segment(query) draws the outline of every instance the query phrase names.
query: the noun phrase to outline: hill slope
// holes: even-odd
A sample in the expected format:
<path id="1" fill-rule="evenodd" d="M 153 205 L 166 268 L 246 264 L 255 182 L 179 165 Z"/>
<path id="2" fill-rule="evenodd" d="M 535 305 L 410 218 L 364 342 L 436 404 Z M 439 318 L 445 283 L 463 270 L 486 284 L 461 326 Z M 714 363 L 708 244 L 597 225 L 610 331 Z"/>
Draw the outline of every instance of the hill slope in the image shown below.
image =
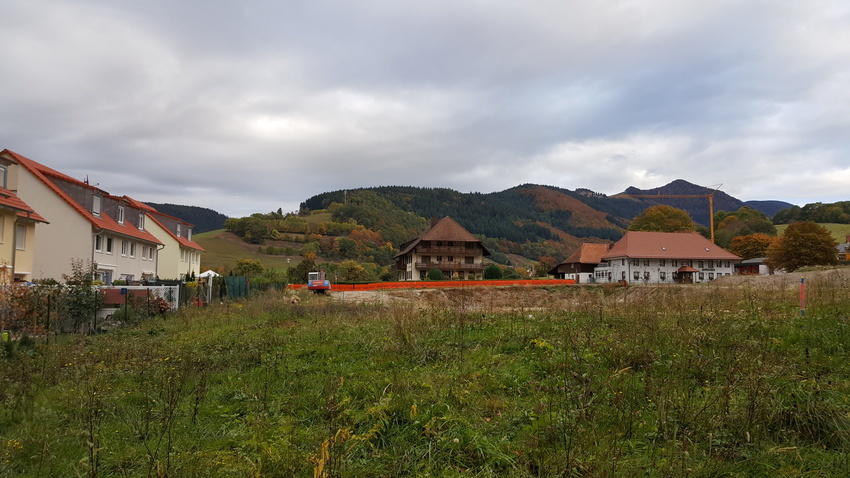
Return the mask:
<path id="1" fill-rule="evenodd" d="M 164 214 L 179 218 L 195 226 L 195 233 L 199 233 L 221 229 L 224 225 L 224 221 L 229 217 L 211 209 L 202 207 L 178 205 L 163 203 L 159 203 L 145 202 Z"/>

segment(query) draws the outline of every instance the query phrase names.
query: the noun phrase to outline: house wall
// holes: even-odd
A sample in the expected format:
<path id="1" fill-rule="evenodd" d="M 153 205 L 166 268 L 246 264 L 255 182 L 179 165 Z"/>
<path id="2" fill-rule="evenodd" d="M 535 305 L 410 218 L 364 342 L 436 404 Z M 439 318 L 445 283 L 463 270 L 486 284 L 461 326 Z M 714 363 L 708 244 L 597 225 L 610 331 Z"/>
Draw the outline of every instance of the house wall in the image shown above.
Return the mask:
<path id="1" fill-rule="evenodd" d="M 95 249 L 93 257 L 97 265 L 97 270 L 100 275 L 99 279 L 109 284 L 115 280 L 122 280 L 139 281 L 148 276 L 156 275 L 156 245 L 141 241 L 125 236 L 111 233 L 105 231 L 100 234 L 101 238 L 101 247 L 99 251 Z M 153 260 L 147 255 L 142 255 L 146 247 L 154 250 Z M 107 251 L 107 241 L 112 238 L 112 252 Z M 125 252 L 122 248 L 125 242 L 127 246 Z M 132 250 L 135 243 L 135 251 Z"/>
<path id="2" fill-rule="evenodd" d="M 92 225 L 37 178 L 16 164 L 14 170 L 16 194 L 49 222 L 34 238 L 34 250 L 39 252 L 34 257 L 32 269 L 32 279 L 41 279 L 50 278 L 61 280 L 63 275 L 71 272 L 71 259 L 92 260 Z"/>
<path id="3" fill-rule="evenodd" d="M 157 266 L 157 276 L 163 279 L 180 279 L 193 274 L 196 276 L 200 273 L 200 255 L 199 251 L 189 248 L 184 247 L 172 236 L 154 221 L 149 221 L 150 224 L 149 231 L 165 245 L 159 250 L 159 258 Z M 185 228 L 180 232 L 187 233 Z"/>
<path id="4" fill-rule="evenodd" d="M 14 245 L 13 238 L 14 228 L 15 212 L 11 210 L 0 209 L 0 284 L 11 282 L 12 278 L 11 273 L 11 269 L 14 258 Z"/>
<path id="5" fill-rule="evenodd" d="M 26 231 L 24 240 L 23 249 L 18 249 L 18 245 L 15 240 L 15 235 L 11 236 L 11 241 L 16 249 L 14 252 L 14 277 L 22 280 L 29 281 L 33 279 L 32 274 L 36 248 L 36 223 L 31 221 L 18 221 L 16 224 L 13 219 L 11 228 L 13 235 L 17 225 L 22 225 Z"/>
<path id="6" fill-rule="evenodd" d="M 462 265 L 466 264 L 467 257 L 472 257 L 472 264 L 483 267 L 483 250 L 478 246 L 467 249 L 464 242 L 459 246 L 455 245 L 443 252 L 436 252 L 439 246 L 429 246 L 426 253 L 421 252 L 422 248 L 418 246 L 405 256 L 403 261 L 399 261 L 405 266 L 399 273 L 399 281 L 427 279 L 427 272 L 433 268 L 440 269 L 447 278 L 455 274 L 459 279 L 466 280 L 474 278 L 481 271 L 457 270 Z M 433 267 L 429 267 L 423 270 L 416 267 L 416 263 L 433 263 Z M 429 241 L 433 244 L 437 241 Z"/>
<path id="7" fill-rule="evenodd" d="M 616 282 L 622 280 L 632 283 L 676 283 L 676 270 L 683 266 L 689 266 L 698 270 L 693 276 L 693 282 L 706 282 L 722 276 L 733 274 L 735 261 L 729 260 L 699 260 L 639 259 L 617 258 L 606 261 L 605 265 L 596 268 L 594 275 L 594 282 Z"/>

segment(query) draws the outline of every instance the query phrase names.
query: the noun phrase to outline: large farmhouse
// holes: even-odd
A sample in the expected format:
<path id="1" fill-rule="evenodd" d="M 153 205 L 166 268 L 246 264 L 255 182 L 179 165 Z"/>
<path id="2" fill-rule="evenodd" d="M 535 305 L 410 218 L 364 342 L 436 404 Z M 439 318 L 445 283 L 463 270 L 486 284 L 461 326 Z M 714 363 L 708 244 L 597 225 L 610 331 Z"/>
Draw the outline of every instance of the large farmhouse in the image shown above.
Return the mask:
<path id="1" fill-rule="evenodd" d="M 722 276 L 733 274 L 735 265 L 742 258 L 721 248 L 697 233 L 673 233 L 634 231 L 628 231 L 602 258 L 602 263 L 594 269 L 594 281 L 599 282 L 614 282 L 619 281 L 639 283 L 693 283 L 709 281 Z"/>
<path id="2" fill-rule="evenodd" d="M 436 268 L 440 270 L 445 277 L 453 277 L 461 280 L 474 278 L 484 270 L 483 257 L 491 255 L 482 242 L 448 216 L 439 221 L 417 238 L 400 245 L 401 252 L 395 256 L 399 280 L 404 281 L 425 279 L 429 270 Z"/>

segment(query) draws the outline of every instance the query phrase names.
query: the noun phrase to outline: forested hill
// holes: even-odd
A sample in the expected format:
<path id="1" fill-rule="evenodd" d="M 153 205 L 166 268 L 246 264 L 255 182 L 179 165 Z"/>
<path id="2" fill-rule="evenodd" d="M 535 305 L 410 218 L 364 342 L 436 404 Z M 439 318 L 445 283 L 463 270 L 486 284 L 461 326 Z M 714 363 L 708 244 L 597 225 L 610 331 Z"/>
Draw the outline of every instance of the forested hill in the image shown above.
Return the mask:
<path id="1" fill-rule="evenodd" d="M 194 233 L 200 233 L 220 229 L 224 227 L 224 222 L 229 217 L 211 209 L 195 206 L 188 206 L 147 202 L 145 203 L 153 207 L 161 213 L 181 219 L 195 226 Z"/>
<path id="2" fill-rule="evenodd" d="M 619 239 L 631 220 L 646 208 L 656 204 L 668 204 L 688 211 L 696 222 L 705 225 L 709 224 L 708 197 L 715 190 L 678 180 L 663 187 L 649 190 L 630 188 L 624 192 L 630 194 L 707 195 L 699 198 L 645 199 L 610 196 L 583 189 L 573 191 L 556 187 L 528 184 L 493 193 L 463 193 L 449 189 L 390 186 L 329 192 L 311 197 L 301 204 L 302 210 L 325 209 L 333 203 L 345 204 L 361 192 L 369 192 L 398 208 L 424 218 L 451 216 L 472 233 L 519 243 L 545 241 L 559 241 L 579 238 L 612 241 Z M 714 200 L 715 212 L 722 210 L 734 211 L 745 205 L 761 210 L 770 215 L 791 204 L 775 201 L 743 202 L 717 190 Z"/>

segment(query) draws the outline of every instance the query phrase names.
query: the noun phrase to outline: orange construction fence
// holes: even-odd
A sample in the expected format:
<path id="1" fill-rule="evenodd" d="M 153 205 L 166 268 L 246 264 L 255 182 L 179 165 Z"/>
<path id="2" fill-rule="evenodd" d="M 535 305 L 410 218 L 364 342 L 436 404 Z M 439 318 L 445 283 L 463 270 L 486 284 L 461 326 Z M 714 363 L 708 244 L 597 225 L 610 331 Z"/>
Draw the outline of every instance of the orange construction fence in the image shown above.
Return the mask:
<path id="1" fill-rule="evenodd" d="M 523 280 L 491 280 L 469 281 L 419 281 L 385 282 L 361 284 L 332 284 L 331 290 L 336 291 L 368 291 L 390 289 L 416 289 L 477 287 L 522 286 L 564 285 L 575 284 L 575 280 L 567 279 L 527 279 Z M 289 289 L 296 290 L 306 288 L 306 284 L 290 284 Z"/>

